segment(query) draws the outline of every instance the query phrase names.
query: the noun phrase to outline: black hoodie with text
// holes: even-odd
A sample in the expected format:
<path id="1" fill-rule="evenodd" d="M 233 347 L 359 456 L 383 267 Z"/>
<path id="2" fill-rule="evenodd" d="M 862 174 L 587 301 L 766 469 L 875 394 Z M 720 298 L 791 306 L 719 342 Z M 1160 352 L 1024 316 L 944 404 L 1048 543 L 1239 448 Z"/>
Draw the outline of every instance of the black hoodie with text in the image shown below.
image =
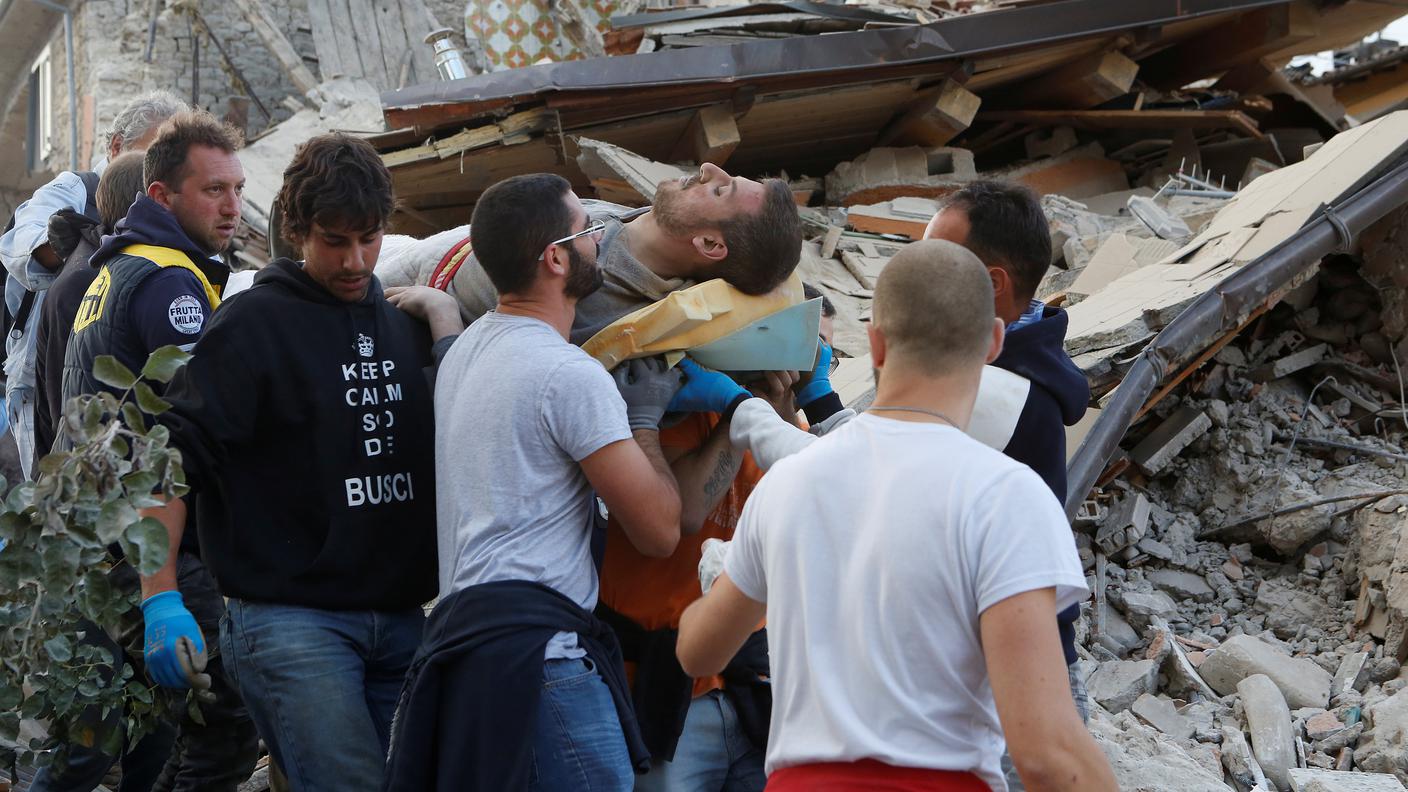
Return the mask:
<path id="1" fill-rule="evenodd" d="M 189 364 L 177 374 L 165 396 L 174 407 L 159 420 L 170 429 L 196 499 L 202 554 L 225 596 L 332 610 L 392 610 L 417 606 L 434 597 L 437 587 L 432 394 L 422 369 L 431 363 L 426 329 L 386 301 L 374 276 L 366 297 L 357 303 L 340 302 L 289 259 L 279 259 L 260 271 L 250 289 L 229 299 L 208 325 Z"/>

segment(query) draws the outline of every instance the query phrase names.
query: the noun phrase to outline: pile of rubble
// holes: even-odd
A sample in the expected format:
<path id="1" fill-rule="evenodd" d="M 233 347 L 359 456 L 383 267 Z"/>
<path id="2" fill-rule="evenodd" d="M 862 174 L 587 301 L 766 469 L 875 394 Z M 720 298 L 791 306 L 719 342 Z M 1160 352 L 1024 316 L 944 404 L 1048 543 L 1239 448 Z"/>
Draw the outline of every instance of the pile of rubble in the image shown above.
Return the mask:
<path id="1" fill-rule="evenodd" d="M 1093 726 L 1127 788 L 1146 790 L 1237 789 L 1399 789 L 1408 776 L 1408 678 L 1401 665 L 1408 654 L 1408 543 L 1398 546 L 1408 507 L 1408 414 L 1404 407 L 1402 324 L 1387 322 L 1385 296 L 1396 297 L 1408 213 L 1400 209 L 1367 234 L 1362 255 L 1326 258 L 1315 276 L 1225 345 L 1131 432 L 1104 482 L 1076 513 L 1077 541 L 1097 595 L 1083 623 L 1080 665 L 1098 709 Z M 1350 770 L 1398 776 L 1376 780 L 1364 775 L 1326 775 Z"/>

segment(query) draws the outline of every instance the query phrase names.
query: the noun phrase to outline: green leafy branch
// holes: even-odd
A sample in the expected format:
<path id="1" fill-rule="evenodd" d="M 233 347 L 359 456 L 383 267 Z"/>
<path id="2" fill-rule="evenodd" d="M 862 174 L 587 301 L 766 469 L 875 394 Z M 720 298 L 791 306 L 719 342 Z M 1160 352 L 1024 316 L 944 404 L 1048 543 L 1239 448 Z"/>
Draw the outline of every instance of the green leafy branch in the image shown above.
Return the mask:
<path id="1" fill-rule="evenodd" d="M 167 534 L 159 522 L 138 513 L 187 492 L 179 451 L 168 446 L 169 430 L 149 420 L 171 408 L 151 383 L 168 383 L 191 356 L 170 345 L 154 351 L 137 375 L 110 356 L 97 357 L 92 374 L 114 392 L 79 396 L 66 403 L 59 427 L 61 449 L 40 460 L 36 480 L 11 487 L 0 476 L 0 537 L 7 545 L 0 553 L 0 756 L 39 766 L 53 759 L 48 751 L 66 741 L 100 748 L 114 755 L 122 748 L 123 729 L 95 729 L 95 718 L 79 719 L 89 706 L 104 717 L 118 711 L 130 738 L 136 741 L 175 705 L 125 663 L 116 675 L 108 652 L 82 640 L 87 629 L 102 629 L 115 637 L 141 635 L 135 574 L 150 574 L 161 567 L 168 554 Z M 24 732 L 41 735 L 21 741 L 21 721 L 33 721 L 37 727 Z"/>

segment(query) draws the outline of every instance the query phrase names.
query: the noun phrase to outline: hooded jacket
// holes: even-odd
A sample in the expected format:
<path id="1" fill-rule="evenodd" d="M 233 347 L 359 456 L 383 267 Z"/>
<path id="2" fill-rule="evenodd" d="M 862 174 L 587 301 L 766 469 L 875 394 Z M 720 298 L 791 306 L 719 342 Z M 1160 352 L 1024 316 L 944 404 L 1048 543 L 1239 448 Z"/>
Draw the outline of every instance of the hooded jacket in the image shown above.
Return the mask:
<path id="1" fill-rule="evenodd" d="M 278 259 L 259 272 L 251 288 L 233 297 L 218 313 L 165 394 L 174 407 L 159 418 L 183 456 L 184 468 L 196 500 L 201 549 L 225 596 L 332 610 L 396 610 L 420 605 L 434 596 L 437 588 L 432 395 L 422 368 L 430 364 L 429 339 L 424 327 L 385 301 L 379 281 L 373 277 L 366 296 L 355 304 L 338 300 L 289 259 Z"/>
<path id="2" fill-rule="evenodd" d="M 62 210 L 50 218 L 50 243 L 57 253 L 60 249 L 55 231 L 67 226 L 72 246 L 66 256 L 60 273 L 48 289 L 41 307 L 35 331 L 35 406 L 34 410 L 35 464 L 51 451 L 55 437 L 56 416 L 62 413 L 62 373 L 71 328 L 84 294 L 99 273 L 88 262 L 101 244 L 102 226 L 96 221 L 70 210 Z"/>
<path id="3" fill-rule="evenodd" d="M 1088 381 L 1063 349 L 1069 319 L 1059 307 L 1046 306 L 1039 320 L 1007 332 L 1001 354 L 985 370 L 968 432 L 991 447 L 1002 449 L 1004 454 L 1033 468 L 1063 505 L 1067 494 L 1065 427 L 1076 424 L 1086 411 L 1090 397 Z M 1078 606 L 1072 606 L 1058 614 L 1058 623 L 1067 664 L 1076 662 L 1074 621 L 1080 616 Z"/>
<path id="4" fill-rule="evenodd" d="M 1026 391 L 1024 402 L 1008 443 L 1003 448 L 1004 454 L 1031 467 L 1064 504 L 1067 489 L 1065 427 L 1075 425 L 1085 413 L 1090 399 L 1089 383 L 1065 351 L 1064 342 L 1069 321 L 1066 313 L 1058 307 L 1047 306 L 1040 320 L 1007 333 L 1002 352 L 991 366 L 1008 372 L 1023 381 L 1012 384 Z"/>
<path id="5" fill-rule="evenodd" d="M 126 217 L 118 223 L 115 235 L 104 237 L 89 263 L 100 271 L 81 299 L 64 360 L 62 403 L 77 395 L 109 390 L 92 376 L 93 361 L 100 355 L 111 355 L 133 372 L 140 371 L 151 351 L 169 344 L 189 349 L 200 336 L 212 311 L 217 307 L 230 270 L 221 262 L 209 258 L 205 251 L 186 234 L 173 214 L 145 195 L 134 201 Z"/>

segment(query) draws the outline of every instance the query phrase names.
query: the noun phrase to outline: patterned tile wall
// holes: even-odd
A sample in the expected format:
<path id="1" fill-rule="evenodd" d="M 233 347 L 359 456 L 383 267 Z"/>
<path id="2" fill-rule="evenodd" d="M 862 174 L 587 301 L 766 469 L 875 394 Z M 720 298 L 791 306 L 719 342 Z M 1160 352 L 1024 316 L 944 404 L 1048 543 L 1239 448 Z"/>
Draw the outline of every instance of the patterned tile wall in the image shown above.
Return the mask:
<path id="1" fill-rule="evenodd" d="M 470 0 L 466 7 L 466 28 L 478 35 L 483 44 L 492 70 L 500 70 L 530 65 L 544 58 L 554 61 L 580 59 L 584 55 L 560 34 L 559 27 L 549 8 L 548 0 Z M 615 12 L 616 0 L 579 0 L 587 17 L 603 34 L 610 29 L 608 19 Z"/>

